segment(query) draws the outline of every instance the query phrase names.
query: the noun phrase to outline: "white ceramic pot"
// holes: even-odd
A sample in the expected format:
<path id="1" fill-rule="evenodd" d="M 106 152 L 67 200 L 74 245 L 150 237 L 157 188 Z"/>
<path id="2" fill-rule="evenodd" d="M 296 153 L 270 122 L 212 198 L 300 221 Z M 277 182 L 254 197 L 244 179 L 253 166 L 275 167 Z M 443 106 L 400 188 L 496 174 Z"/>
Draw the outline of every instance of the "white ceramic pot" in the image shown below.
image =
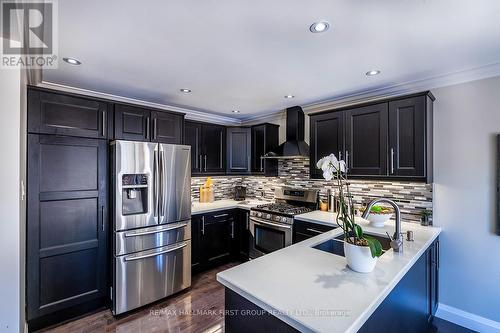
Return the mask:
<path id="1" fill-rule="evenodd" d="M 375 227 L 384 227 L 384 224 L 391 218 L 393 214 L 376 214 L 370 213 L 367 218 L 372 226 Z"/>
<path id="2" fill-rule="evenodd" d="M 362 273 L 368 273 L 374 270 L 378 257 L 372 258 L 370 248 L 367 246 L 359 246 L 344 242 L 344 251 L 346 260 L 349 267 L 354 271 Z"/>

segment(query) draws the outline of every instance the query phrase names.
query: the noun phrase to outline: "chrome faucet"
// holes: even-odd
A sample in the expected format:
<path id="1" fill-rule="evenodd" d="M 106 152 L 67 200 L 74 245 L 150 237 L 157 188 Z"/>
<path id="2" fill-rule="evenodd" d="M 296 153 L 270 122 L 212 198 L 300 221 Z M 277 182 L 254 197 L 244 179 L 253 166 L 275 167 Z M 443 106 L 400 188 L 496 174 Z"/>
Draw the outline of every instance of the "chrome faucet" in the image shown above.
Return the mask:
<path id="1" fill-rule="evenodd" d="M 395 227 L 395 232 L 392 238 L 390 244 L 392 249 L 396 252 L 403 252 L 403 239 L 401 235 L 401 212 L 399 206 L 392 200 L 384 198 L 380 198 L 374 200 L 369 203 L 367 207 L 362 216 L 362 217 L 366 219 L 370 213 L 371 209 L 375 204 L 383 202 L 390 204 L 394 208 L 396 216 Z"/>

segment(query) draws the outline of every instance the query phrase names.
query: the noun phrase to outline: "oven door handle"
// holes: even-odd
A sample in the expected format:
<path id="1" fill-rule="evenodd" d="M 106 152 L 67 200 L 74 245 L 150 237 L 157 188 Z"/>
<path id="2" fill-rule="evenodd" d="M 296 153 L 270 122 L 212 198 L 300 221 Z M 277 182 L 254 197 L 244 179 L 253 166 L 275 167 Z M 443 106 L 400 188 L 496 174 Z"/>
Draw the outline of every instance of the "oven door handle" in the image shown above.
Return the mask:
<path id="1" fill-rule="evenodd" d="M 258 223 L 259 224 L 263 224 L 280 228 L 285 229 L 291 229 L 292 227 L 288 225 L 285 225 L 268 222 L 264 220 L 259 219 L 252 217 L 249 219 L 251 220 Z"/>

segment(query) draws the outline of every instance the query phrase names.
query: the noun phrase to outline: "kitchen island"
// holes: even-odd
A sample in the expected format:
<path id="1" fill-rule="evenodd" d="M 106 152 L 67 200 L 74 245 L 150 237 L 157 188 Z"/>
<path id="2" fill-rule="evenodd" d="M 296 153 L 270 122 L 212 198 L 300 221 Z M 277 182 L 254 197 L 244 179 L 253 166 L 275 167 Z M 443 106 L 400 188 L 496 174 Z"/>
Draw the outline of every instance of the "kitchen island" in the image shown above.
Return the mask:
<path id="1" fill-rule="evenodd" d="M 217 275 L 217 280 L 226 287 L 226 332 L 278 331 L 283 332 L 390 332 L 403 331 L 407 333 L 421 331 L 432 317 L 437 303 L 438 244 L 439 228 L 425 227 L 411 223 L 402 223 L 402 231 L 412 230 L 414 234 L 414 242 L 405 241 L 403 253 L 398 253 L 388 250 L 380 257 L 374 271 L 367 274 L 355 273 L 348 268 L 344 257 L 319 250 L 312 247 L 343 233 L 340 229 L 333 230 L 224 271 Z M 294 219 L 322 224 L 334 223 L 334 216 L 330 213 L 317 211 L 296 216 Z M 365 232 L 382 235 L 394 233 L 394 223 L 390 220 L 384 228 L 373 228 L 365 220 L 357 219 Z"/>

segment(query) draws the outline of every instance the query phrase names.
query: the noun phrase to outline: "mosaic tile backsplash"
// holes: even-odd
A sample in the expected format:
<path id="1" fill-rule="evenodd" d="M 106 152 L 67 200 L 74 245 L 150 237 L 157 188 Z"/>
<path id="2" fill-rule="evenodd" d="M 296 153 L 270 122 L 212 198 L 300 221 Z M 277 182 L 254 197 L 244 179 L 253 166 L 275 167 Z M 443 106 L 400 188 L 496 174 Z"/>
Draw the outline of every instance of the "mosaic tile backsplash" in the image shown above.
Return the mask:
<path id="1" fill-rule="evenodd" d="M 247 197 L 274 199 L 274 188 L 284 186 L 298 188 L 315 189 L 319 190 L 322 199 L 326 199 L 327 189 L 335 189 L 333 182 L 309 179 L 309 160 L 305 159 L 279 160 L 279 172 L 278 177 L 248 176 L 220 176 L 212 177 L 214 182 L 215 200 L 233 198 L 234 186 L 239 185 L 247 186 Z M 367 203 L 375 198 L 384 197 L 393 199 L 401 208 L 403 221 L 412 222 L 419 222 L 421 210 L 432 210 L 432 184 L 409 182 L 354 180 L 350 180 L 350 189 L 356 206 L 360 206 Z M 192 200 L 199 200 L 199 188 L 205 181 L 207 177 L 193 177 L 191 185 Z"/>

